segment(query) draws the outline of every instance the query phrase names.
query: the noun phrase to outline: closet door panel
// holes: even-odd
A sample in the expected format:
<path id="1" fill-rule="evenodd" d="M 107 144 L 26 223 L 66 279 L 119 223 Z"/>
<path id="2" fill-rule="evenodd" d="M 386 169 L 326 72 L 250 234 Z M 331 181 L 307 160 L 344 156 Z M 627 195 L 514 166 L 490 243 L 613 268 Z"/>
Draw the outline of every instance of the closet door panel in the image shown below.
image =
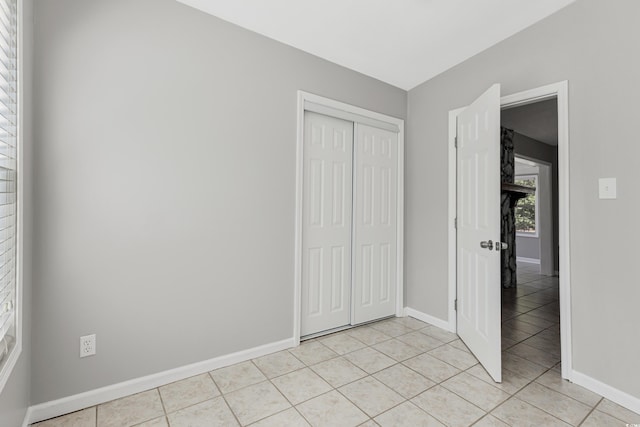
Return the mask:
<path id="1" fill-rule="evenodd" d="M 350 324 L 352 259 L 351 249 L 352 221 L 353 122 L 305 111 L 303 205 L 302 272 L 301 309 L 301 337 Z"/>
<path id="2" fill-rule="evenodd" d="M 398 163 L 397 152 L 398 137 L 397 133 L 362 124 L 356 124 L 354 159 L 354 203 L 353 240 L 353 300 L 352 325 L 377 319 L 395 314 L 397 282 L 397 186 Z"/>

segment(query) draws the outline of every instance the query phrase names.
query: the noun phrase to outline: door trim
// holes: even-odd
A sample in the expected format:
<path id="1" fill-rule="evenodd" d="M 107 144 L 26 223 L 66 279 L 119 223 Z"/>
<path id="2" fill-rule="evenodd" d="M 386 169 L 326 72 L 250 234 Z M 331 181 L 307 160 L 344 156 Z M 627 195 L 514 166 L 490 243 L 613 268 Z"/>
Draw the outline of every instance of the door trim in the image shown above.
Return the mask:
<path id="1" fill-rule="evenodd" d="M 397 189 L 397 265 L 396 316 L 403 316 L 404 312 L 403 250 L 404 246 L 404 120 L 368 110 L 318 95 L 299 90 L 297 90 L 297 131 L 296 154 L 295 235 L 294 258 L 293 321 L 293 339 L 296 347 L 300 342 L 301 302 L 302 268 L 303 200 L 304 120 L 305 103 L 320 105 L 328 109 L 362 117 L 374 121 L 382 122 L 398 128 L 398 166 Z"/>
<path id="2" fill-rule="evenodd" d="M 572 380 L 571 298 L 570 293 L 571 287 L 570 256 L 571 252 L 569 219 L 570 215 L 570 205 L 569 194 L 570 184 L 569 165 L 568 81 L 559 82 L 501 97 L 501 108 L 520 106 L 552 98 L 557 98 L 558 108 L 558 176 L 559 252 L 560 286 L 561 344 L 562 378 Z M 450 330 L 457 331 L 455 304 L 457 289 L 456 264 L 456 239 L 455 220 L 457 208 L 456 203 L 456 183 L 457 177 L 455 140 L 457 115 L 467 107 L 463 107 L 449 111 L 448 158 L 449 171 L 448 232 L 448 267 L 449 271 L 448 296 L 448 321 Z"/>

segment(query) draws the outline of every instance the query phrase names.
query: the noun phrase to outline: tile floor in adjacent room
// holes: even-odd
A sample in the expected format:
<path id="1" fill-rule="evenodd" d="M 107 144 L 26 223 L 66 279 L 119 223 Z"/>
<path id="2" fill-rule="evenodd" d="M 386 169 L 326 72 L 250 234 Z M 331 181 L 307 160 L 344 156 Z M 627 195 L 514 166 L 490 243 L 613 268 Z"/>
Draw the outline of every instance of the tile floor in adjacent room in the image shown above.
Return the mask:
<path id="1" fill-rule="evenodd" d="M 221 369 L 33 425 L 39 427 L 84 427 L 131 426 L 159 427 L 272 426 L 462 426 L 623 426 L 627 423 L 640 423 L 640 416 L 560 377 L 560 352 L 558 279 L 537 275 L 537 266 L 524 265 L 519 268 L 519 285 L 517 290 L 503 290 L 503 383 L 495 384 L 456 335 L 411 318 L 394 318 L 305 342 L 299 347 Z"/>

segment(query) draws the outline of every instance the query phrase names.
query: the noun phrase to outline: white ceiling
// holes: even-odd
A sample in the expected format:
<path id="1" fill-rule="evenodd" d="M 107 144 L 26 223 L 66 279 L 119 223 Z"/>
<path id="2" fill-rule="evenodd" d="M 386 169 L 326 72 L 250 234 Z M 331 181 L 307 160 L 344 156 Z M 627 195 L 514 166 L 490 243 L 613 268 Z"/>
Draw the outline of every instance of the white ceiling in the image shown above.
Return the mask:
<path id="1" fill-rule="evenodd" d="M 576 0 L 177 0 L 183 3 L 263 35 L 403 89 L 408 90 L 563 8 Z"/>

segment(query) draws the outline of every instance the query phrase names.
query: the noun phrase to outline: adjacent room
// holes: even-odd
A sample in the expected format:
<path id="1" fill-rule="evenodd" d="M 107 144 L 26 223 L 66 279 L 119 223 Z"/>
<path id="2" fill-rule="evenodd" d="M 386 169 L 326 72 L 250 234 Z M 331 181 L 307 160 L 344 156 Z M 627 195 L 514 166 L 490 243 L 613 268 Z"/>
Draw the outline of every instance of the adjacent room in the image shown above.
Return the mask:
<path id="1" fill-rule="evenodd" d="M 639 286 L 633 269 L 640 233 L 633 225 L 640 203 L 637 194 L 639 145 L 632 126 L 640 97 L 639 2 L 635 0 L 396 0 L 279 0 L 0 0 L 0 407 L 0 427 L 423 426 L 640 426 Z"/>

